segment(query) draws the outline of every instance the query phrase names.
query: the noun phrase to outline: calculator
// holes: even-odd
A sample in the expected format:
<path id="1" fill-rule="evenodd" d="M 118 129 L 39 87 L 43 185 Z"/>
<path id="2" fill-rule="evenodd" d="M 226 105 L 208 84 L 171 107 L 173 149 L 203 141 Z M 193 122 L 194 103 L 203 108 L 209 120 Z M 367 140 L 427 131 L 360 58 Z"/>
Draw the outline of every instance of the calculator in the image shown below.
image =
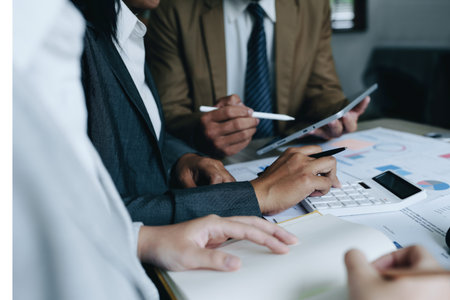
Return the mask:
<path id="1" fill-rule="evenodd" d="M 396 211 L 404 208 L 426 198 L 426 193 L 423 189 L 391 171 L 386 171 L 372 178 L 354 182 L 349 182 L 341 183 L 342 187 L 338 189 L 333 188 L 325 195 L 317 197 L 308 197 L 300 203 L 309 211 L 313 211 L 317 210 L 323 214 L 332 214 L 336 216 L 342 216 L 374 213 Z"/>

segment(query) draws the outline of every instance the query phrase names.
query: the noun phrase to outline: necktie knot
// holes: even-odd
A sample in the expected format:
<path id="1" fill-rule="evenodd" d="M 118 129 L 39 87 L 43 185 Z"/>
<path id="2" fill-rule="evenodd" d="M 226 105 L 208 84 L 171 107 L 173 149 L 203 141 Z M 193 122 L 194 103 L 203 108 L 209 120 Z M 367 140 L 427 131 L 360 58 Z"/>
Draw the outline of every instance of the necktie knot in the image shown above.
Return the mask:
<path id="1" fill-rule="evenodd" d="M 247 7 L 248 12 L 254 17 L 256 22 L 262 22 L 264 19 L 265 13 L 261 6 L 257 3 L 253 2 L 251 2 Z"/>

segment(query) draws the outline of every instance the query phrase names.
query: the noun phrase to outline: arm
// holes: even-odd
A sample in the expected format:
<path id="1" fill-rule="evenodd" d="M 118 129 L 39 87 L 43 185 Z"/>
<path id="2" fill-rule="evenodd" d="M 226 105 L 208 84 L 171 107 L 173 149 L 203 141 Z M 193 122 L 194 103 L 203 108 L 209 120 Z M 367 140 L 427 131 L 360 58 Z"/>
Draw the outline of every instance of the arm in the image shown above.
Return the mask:
<path id="1" fill-rule="evenodd" d="M 176 223 L 211 214 L 216 214 L 222 216 L 236 216 L 249 215 L 258 216 L 275 214 L 295 205 L 308 196 L 314 194 L 326 194 L 332 186 L 339 187 L 340 183 L 336 176 L 336 160 L 332 157 L 324 157 L 316 159 L 307 156 L 321 151 L 319 146 L 309 146 L 300 148 L 291 148 L 284 152 L 271 166 L 267 168 L 261 176 L 250 182 L 236 182 L 205 186 L 188 189 L 172 190 L 163 195 L 155 196 L 143 196 L 123 199 L 133 220 L 140 221 L 147 225 L 156 225 Z"/>
<path id="2" fill-rule="evenodd" d="M 211 269 L 223 271 L 233 271 L 240 268 L 240 258 L 214 249 L 230 238 L 243 239 L 268 247 L 273 253 L 282 254 L 289 252 L 287 245 L 297 243 L 297 238 L 277 225 L 255 217 L 243 217 L 221 218 L 211 215 L 203 218 L 176 225 L 157 227 L 142 227 L 139 234 L 138 253 L 140 260 L 173 271 L 180 271 L 192 269 Z"/>
<path id="3" fill-rule="evenodd" d="M 131 197 L 124 198 L 123 200 L 133 220 L 142 222 L 146 225 L 164 225 L 181 222 L 211 214 L 216 214 L 224 217 L 244 215 L 262 216 L 255 193 L 250 183 L 246 182 L 234 182 L 187 189 L 174 189 L 162 195 Z"/>

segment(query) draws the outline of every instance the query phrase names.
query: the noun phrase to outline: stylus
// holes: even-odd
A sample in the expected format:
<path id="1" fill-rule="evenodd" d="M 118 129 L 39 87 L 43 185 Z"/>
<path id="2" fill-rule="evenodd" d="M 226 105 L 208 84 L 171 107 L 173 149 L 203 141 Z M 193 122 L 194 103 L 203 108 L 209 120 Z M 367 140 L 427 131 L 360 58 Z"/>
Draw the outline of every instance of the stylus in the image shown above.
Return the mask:
<path id="1" fill-rule="evenodd" d="M 267 119 L 283 121 L 291 121 L 295 120 L 295 118 L 287 115 L 281 114 L 268 113 L 260 112 L 253 112 L 252 117 L 257 118 L 263 119 Z M 216 107 L 204 106 L 200 106 L 200 109 L 199 107 L 200 112 L 208 112 L 213 111 L 219 109 Z"/>

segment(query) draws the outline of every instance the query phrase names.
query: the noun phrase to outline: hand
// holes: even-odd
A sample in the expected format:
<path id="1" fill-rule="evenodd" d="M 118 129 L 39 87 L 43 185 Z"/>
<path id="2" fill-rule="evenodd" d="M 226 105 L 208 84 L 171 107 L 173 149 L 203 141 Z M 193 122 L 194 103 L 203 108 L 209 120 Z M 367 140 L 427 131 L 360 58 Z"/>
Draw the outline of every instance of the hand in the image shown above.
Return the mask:
<path id="1" fill-rule="evenodd" d="M 299 148 L 289 148 L 270 166 L 256 179 L 250 182 L 254 188 L 262 214 L 276 214 L 298 203 L 310 195 L 314 196 L 319 195 L 326 194 L 331 187 L 340 187 L 340 183 L 336 176 L 336 160 L 331 156 L 315 159 L 307 156 L 311 154 L 321 152 L 320 146 L 308 146 Z"/>
<path id="2" fill-rule="evenodd" d="M 233 176 L 226 170 L 222 162 L 207 157 L 203 157 L 192 153 L 189 153 L 182 156 L 178 161 L 175 167 L 175 176 L 178 182 L 182 187 L 187 188 L 195 187 L 201 185 L 209 185 L 228 182 L 234 182 L 235 180 Z"/>
<path id="3" fill-rule="evenodd" d="M 268 247 L 273 252 L 279 254 L 287 253 L 289 249 L 287 245 L 297 243 L 297 238 L 279 226 L 257 217 L 237 217 L 223 218 L 213 215 L 183 223 L 168 226 L 154 227 L 143 226 L 140 231 L 139 236 L 138 250 L 141 261 L 151 263 L 156 266 L 169 270 L 178 271 L 193 269 L 210 269 L 224 271 L 232 271 L 240 268 L 241 263 L 238 257 L 214 249 L 230 238 L 248 240 L 260 245 Z"/>
<path id="4" fill-rule="evenodd" d="M 208 153 L 217 157 L 221 157 L 233 155 L 245 148 L 250 142 L 256 131 L 256 128 L 259 123 L 259 119 L 252 117 L 253 110 L 243 105 L 238 95 L 232 95 L 220 99 L 216 105 L 220 109 L 203 114 L 200 120 L 202 133 L 206 141 L 207 146 L 206 149 L 201 149 Z"/>
<path id="5" fill-rule="evenodd" d="M 341 136 L 342 134 L 356 131 L 357 127 L 357 123 L 360 115 L 364 113 L 370 102 L 370 97 L 366 97 L 364 100 L 347 113 L 340 119 L 334 121 L 322 127 L 311 132 L 311 134 L 321 137 L 325 139 L 329 139 Z"/>
<path id="6" fill-rule="evenodd" d="M 406 299 L 410 300 L 421 299 L 448 299 L 450 292 L 450 276 L 434 276 L 430 275 L 409 277 L 401 277 L 394 279 L 386 279 L 380 274 L 383 270 L 392 269 L 425 270 L 441 270 L 441 268 L 431 255 L 424 248 L 417 246 L 413 246 L 405 248 L 384 256 L 369 264 L 364 255 L 358 250 L 351 250 L 345 254 L 345 262 L 347 267 L 348 275 L 349 292 L 351 300 Z"/>

